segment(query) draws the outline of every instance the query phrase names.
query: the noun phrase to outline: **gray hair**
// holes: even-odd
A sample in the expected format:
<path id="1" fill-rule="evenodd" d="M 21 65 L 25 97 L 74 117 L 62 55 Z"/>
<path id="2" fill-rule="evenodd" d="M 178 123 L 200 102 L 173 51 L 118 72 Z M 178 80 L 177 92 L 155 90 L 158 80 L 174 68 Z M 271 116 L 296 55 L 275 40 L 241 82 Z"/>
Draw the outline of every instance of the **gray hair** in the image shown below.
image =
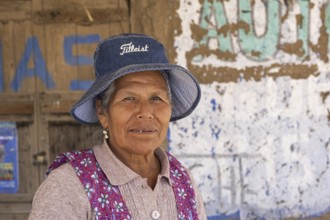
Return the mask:
<path id="1" fill-rule="evenodd" d="M 110 103 L 110 100 L 112 100 L 114 96 L 115 90 L 115 82 L 111 84 L 110 85 L 105 91 L 100 94 L 99 94 L 97 98 L 101 100 L 101 107 L 105 110 L 107 109 Z"/>

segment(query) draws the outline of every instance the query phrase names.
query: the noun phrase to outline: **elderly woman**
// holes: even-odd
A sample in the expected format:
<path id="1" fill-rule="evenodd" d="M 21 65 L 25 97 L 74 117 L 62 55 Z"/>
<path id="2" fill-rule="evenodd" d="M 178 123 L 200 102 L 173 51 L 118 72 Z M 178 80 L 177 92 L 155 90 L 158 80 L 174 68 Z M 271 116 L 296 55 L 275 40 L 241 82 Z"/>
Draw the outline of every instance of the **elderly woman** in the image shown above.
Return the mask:
<path id="1" fill-rule="evenodd" d="M 156 219 L 170 220 L 175 219 L 206 219 L 205 211 L 202 200 L 187 170 L 172 156 L 160 148 L 165 139 L 170 121 L 174 121 L 189 115 L 198 104 L 200 97 L 200 89 L 198 83 L 190 72 L 181 66 L 168 63 L 163 45 L 153 38 L 148 36 L 137 34 L 123 34 L 106 39 L 99 43 L 94 54 L 94 61 L 96 80 L 81 99 L 74 105 L 71 112 L 74 118 L 85 125 L 100 122 L 103 128 L 104 143 L 87 150 L 77 151 L 62 154 L 57 157 L 47 173 L 47 177 L 35 194 L 29 219 L 133 219 L 137 220 Z"/>

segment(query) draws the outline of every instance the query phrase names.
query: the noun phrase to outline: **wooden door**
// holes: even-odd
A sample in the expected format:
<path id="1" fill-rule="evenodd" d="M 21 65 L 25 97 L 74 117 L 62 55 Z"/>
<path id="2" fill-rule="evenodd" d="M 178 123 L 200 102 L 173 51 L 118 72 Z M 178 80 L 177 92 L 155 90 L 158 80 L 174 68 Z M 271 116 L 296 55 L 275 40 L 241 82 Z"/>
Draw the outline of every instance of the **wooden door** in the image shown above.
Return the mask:
<path id="1" fill-rule="evenodd" d="M 79 98 L 92 82 L 94 77 L 93 68 L 93 52 L 98 42 L 108 36 L 129 31 L 129 13 L 127 1 L 107 0 L 12 0 L 10 1 L 0 1 L 0 122 L 8 121 L 16 123 L 18 137 L 19 185 L 17 193 L 8 194 L 0 193 L 0 219 L 27 219 L 35 191 L 43 180 L 45 171 L 58 153 L 75 149 L 91 147 L 94 141 L 93 137 L 99 126 L 86 126 L 75 123 L 69 113 L 71 106 Z"/>

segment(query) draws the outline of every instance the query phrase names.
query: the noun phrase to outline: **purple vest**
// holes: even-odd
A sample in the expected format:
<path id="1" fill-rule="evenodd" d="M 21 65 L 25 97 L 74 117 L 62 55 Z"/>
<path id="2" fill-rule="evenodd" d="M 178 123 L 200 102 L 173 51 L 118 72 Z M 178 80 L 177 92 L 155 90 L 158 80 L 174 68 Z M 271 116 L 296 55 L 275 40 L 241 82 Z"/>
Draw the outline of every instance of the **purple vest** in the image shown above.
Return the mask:
<path id="1" fill-rule="evenodd" d="M 89 149 L 90 150 L 85 150 L 69 152 L 58 155 L 53 163 L 49 168 L 46 174 L 46 176 L 53 170 L 65 163 L 69 162 L 74 169 L 87 194 L 92 208 L 95 212 L 95 218 L 100 219 L 127 220 L 132 218 L 121 194 L 118 186 L 112 185 L 110 183 L 106 176 L 100 167 L 95 157 L 93 150 Z M 195 194 L 190 178 L 185 168 L 172 156 L 168 154 L 170 166 L 170 177 L 176 201 L 176 205 L 178 213 L 178 219 L 181 220 L 187 219 L 192 220 L 198 220 L 198 217 L 196 205 Z"/>

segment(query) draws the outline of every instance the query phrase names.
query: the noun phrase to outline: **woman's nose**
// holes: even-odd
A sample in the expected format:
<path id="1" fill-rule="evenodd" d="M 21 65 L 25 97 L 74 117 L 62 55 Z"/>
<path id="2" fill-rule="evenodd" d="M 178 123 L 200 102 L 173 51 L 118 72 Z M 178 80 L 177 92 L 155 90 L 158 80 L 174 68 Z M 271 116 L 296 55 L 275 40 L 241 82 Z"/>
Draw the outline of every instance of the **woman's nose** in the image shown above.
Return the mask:
<path id="1" fill-rule="evenodd" d="M 153 109 L 152 104 L 147 101 L 143 101 L 145 102 L 140 102 L 138 107 L 138 111 L 136 117 L 140 119 L 147 119 L 149 120 L 154 118 L 153 111 Z"/>

